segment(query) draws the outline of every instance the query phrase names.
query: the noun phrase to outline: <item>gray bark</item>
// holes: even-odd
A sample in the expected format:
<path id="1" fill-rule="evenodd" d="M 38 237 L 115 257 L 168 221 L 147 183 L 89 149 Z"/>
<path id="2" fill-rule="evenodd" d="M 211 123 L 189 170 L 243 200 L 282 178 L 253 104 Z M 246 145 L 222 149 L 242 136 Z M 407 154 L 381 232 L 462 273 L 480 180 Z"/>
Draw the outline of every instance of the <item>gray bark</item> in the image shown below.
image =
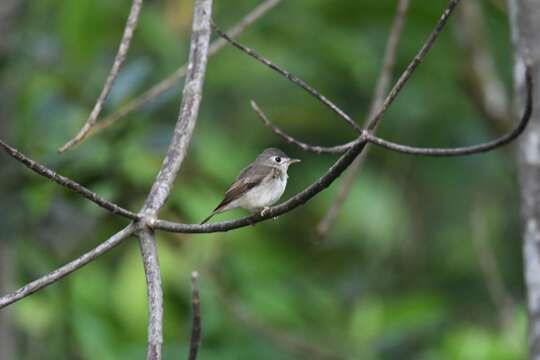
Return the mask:
<path id="1" fill-rule="evenodd" d="M 524 273 L 527 290 L 527 299 L 529 324 L 528 329 L 529 359 L 540 360 L 540 114 L 538 104 L 540 100 L 540 45 L 540 0 L 508 0 L 511 21 L 514 50 L 514 60 L 515 108 L 517 113 L 520 106 L 524 100 L 524 85 L 523 70 L 526 61 L 533 66 L 534 94 L 534 104 L 533 113 L 529 127 L 520 139 L 517 153 L 518 161 L 518 168 L 521 192 L 523 225 L 523 251 Z"/>

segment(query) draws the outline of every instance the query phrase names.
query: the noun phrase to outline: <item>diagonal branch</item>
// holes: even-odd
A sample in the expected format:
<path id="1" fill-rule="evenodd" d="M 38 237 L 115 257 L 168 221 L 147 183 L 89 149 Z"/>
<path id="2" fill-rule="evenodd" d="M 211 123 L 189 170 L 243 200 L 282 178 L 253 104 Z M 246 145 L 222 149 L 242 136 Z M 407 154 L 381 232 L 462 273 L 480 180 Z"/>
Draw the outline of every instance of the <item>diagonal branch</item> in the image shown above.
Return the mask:
<path id="1" fill-rule="evenodd" d="M 201 341 L 202 326 L 201 321 L 200 297 L 198 285 L 198 274 L 195 270 L 191 275 L 192 287 L 192 312 L 193 310 L 192 318 L 192 322 L 190 344 L 189 360 L 196 360 Z"/>
<path id="2" fill-rule="evenodd" d="M 328 107 L 355 129 L 359 134 L 362 130 L 361 126 L 356 123 L 351 117 L 331 101 L 307 83 L 293 74 L 265 58 L 253 50 L 239 43 L 233 39 L 214 24 L 212 24 L 213 30 L 220 36 L 232 45 L 276 72 L 285 77 L 290 81 L 304 90 Z"/>
<path id="3" fill-rule="evenodd" d="M 109 127 L 133 112 L 138 110 L 150 101 L 161 95 L 178 83 L 186 74 L 187 70 L 187 64 L 184 64 L 169 76 L 153 86 L 148 90 L 130 101 L 118 110 L 107 116 L 101 121 L 96 123 L 91 129 L 86 138 L 87 139 Z M 228 30 L 228 34 L 233 38 L 238 36 L 251 25 L 257 21 L 269 11 L 279 4 L 282 0 L 265 0 L 242 18 L 238 23 Z M 211 43 L 208 52 L 208 56 L 210 57 L 217 53 L 226 45 L 226 41 L 220 38 Z"/>
<path id="4" fill-rule="evenodd" d="M 96 122 L 99 115 L 116 79 L 121 68 L 126 58 L 135 29 L 138 23 L 140 13 L 142 6 L 143 0 L 133 0 L 128 18 L 120 44 L 111 69 L 104 86 L 85 124 L 84 125 L 74 138 L 69 141 L 58 150 L 62 153 L 80 143 L 87 135 Z"/>
<path id="5" fill-rule="evenodd" d="M 135 224 L 130 224 L 122 230 L 90 251 L 84 254 L 78 258 L 40 278 L 29 283 L 17 290 L 0 298 L 0 309 L 1 309 L 22 299 L 38 291 L 68 275 L 94 260 L 117 245 L 123 240 L 129 237 L 135 232 L 136 228 Z"/>
<path id="6" fill-rule="evenodd" d="M 264 124 L 268 127 L 276 134 L 286 141 L 287 143 L 292 144 L 297 146 L 301 149 L 305 151 L 314 153 L 319 155 L 322 154 L 342 154 L 349 148 L 354 144 L 354 140 L 350 142 L 340 145 L 329 147 L 320 146 L 316 145 L 311 145 L 296 139 L 282 130 L 271 122 L 268 118 L 266 114 L 260 109 L 254 100 L 251 100 L 251 105 L 253 109 L 259 117 Z"/>
<path id="7" fill-rule="evenodd" d="M 365 129 L 371 130 L 375 129 L 377 125 L 380 121 L 388 108 L 395 99 L 395 98 L 399 93 L 414 71 L 423 60 L 435 42 L 448 20 L 453 11 L 460 1 L 461 0 L 450 0 L 438 23 L 418 53 L 407 67 L 390 92 L 381 106 L 368 122 Z"/>
<path id="8" fill-rule="evenodd" d="M 80 194 L 89 200 L 95 203 L 99 206 L 111 212 L 132 220 L 139 220 L 140 216 L 113 203 L 105 199 L 78 183 L 68 178 L 58 174 L 52 170 L 27 157 L 1 140 L 0 141 L 0 148 L 10 156 L 20 162 L 25 166 L 36 173 L 53 181 L 75 192 Z"/>

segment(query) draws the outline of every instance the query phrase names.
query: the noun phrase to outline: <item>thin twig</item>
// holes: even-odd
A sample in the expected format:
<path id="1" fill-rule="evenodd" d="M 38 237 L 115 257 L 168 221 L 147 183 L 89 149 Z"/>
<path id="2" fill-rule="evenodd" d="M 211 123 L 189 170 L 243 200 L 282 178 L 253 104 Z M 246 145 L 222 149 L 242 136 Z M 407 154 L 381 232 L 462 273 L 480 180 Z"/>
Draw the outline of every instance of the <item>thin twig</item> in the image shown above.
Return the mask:
<path id="1" fill-rule="evenodd" d="M 431 48 L 446 24 L 448 19 L 460 1 L 461 0 L 450 0 L 438 23 L 420 50 L 398 80 L 381 106 L 367 124 L 366 129 L 371 130 L 375 129 L 378 123 L 382 118 L 386 111 L 419 64 L 423 61 L 425 57 Z"/>
<path id="2" fill-rule="evenodd" d="M 130 224 L 122 230 L 95 248 L 63 266 L 29 283 L 17 290 L 0 298 L 0 309 L 1 309 L 26 297 L 38 291 L 70 274 L 75 271 L 94 260 L 117 245 L 123 240 L 127 238 L 135 232 L 136 228 L 135 224 Z"/>
<path id="3" fill-rule="evenodd" d="M 497 139 L 481 144 L 466 147 L 446 148 L 421 148 L 408 146 L 387 141 L 377 137 L 367 132 L 365 134 L 367 140 L 371 143 L 393 151 L 409 155 L 415 155 L 439 157 L 459 156 L 476 154 L 490 151 L 496 148 L 506 145 L 518 137 L 525 129 L 531 117 L 533 106 L 533 90 L 532 69 L 528 66 L 526 69 L 526 107 L 523 115 L 520 121 L 513 130 Z"/>
<path id="4" fill-rule="evenodd" d="M 320 146 L 316 145 L 311 145 L 296 139 L 282 130 L 271 122 L 268 118 L 266 114 L 262 111 L 254 100 L 251 100 L 251 105 L 253 109 L 264 124 L 268 127 L 276 134 L 290 144 L 293 144 L 305 151 L 310 152 L 317 154 L 342 154 L 349 148 L 354 144 L 354 140 L 350 142 L 340 145 L 329 147 Z"/>
<path id="5" fill-rule="evenodd" d="M 390 85 L 391 78 L 394 71 L 398 47 L 410 3 L 410 0 L 399 0 L 396 11 L 386 44 L 383 59 L 383 65 L 373 93 L 372 101 L 367 119 L 368 127 L 370 119 L 374 117 L 377 110 L 382 106 L 386 94 Z M 317 226 L 317 234 L 321 239 L 326 236 L 334 224 L 340 211 L 346 200 L 363 162 L 366 157 L 369 150 L 369 145 L 361 156 L 356 159 L 351 165 L 335 199 L 322 219 Z"/>
<path id="6" fill-rule="evenodd" d="M 273 70 L 285 77 L 290 81 L 303 89 L 322 103 L 328 107 L 355 129 L 359 134 L 362 130 L 361 126 L 354 121 L 351 117 L 331 101 L 304 81 L 293 74 L 272 62 L 248 47 L 239 43 L 233 39 L 214 24 L 212 24 L 213 30 L 220 36 L 226 40 L 232 45 Z"/>
<path id="7" fill-rule="evenodd" d="M 150 226 L 168 197 L 179 170 L 185 158 L 196 123 L 200 106 L 208 56 L 210 33 L 211 35 L 210 21 L 212 10 L 212 0 L 196 0 L 194 5 L 192 31 L 188 64 L 185 84 L 177 122 L 164 161 L 141 210 L 141 214 L 145 215 L 144 222 L 145 228 L 138 233 L 146 277 L 149 301 L 148 344 L 147 360 L 159 360 L 161 356 L 161 348 L 163 336 L 163 304 L 159 263 L 157 256 L 157 246 L 154 234 Z"/>
<path id="8" fill-rule="evenodd" d="M 135 29 L 137 26 L 141 9 L 142 8 L 143 0 L 133 0 L 128 18 L 120 44 L 111 69 L 104 86 L 85 124 L 84 125 L 74 138 L 69 141 L 58 150 L 62 153 L 80 143 L 87 135 L 96 122 L 121 68 L 126 58 Z"/>
<path id="9" fill-rule="evenodd" d="M 72 180 L 59 174 L 48 168 L 29 158 L 4 142 L 0 139 L 0 148 L 7 154 L 18 161 L 31 170 L 40 175 L 54 181 L 60 185 L 80 194 L 89 200 L 95 203 L 99 206 L 115 214 L 122 216 L 131 220 L 139 220 L 140 216 L 113 203 L 101 197 L 87 188 Z"/>
<path id="10" fill-rule="evenodd" d="M 195 270 L 191 275 L 192 289 L 192 321 L 191 332 L 190 345 L 189 360 L 196 360 L 199 348 L 201 343 L 201 339 L 202 327 L 201 318 L 200 297 L 198 285 L 198 274 Z"/>
<path id="11" fill-rule="evenodd" d="M 494 149 L 505 145 L 511 142 L 519 136 L 526 128 L 531 117 L 533 104 L 533 92 L 532 69 L 526 66 L 526 108 L 519 123 L 511 131 L 496 139 L 485 143 L 464 147 L 442 148 L 426 148 L 414 147 L 396 143 L 378 137 L 368 131 L 364 131 L 362 135 L 369 143 L 382 147 L 389 150 L 409 155 L 422 156 L 445 157 L 471 155 L 490 151 Z M 355 141 L 341 145 L 330 147 L 324 147 L 306 144 L 293 138 L 274 125 L 270 123 L 266 116 L 253 100 L 252 107 L 266 125 L 288 142 L 296 145 L 305 150 L 319 154 L 337 154 L 342 153 L 355 144 Z M 346 196 L 340 198 L 345 200 Z"/>
<path id="12" fill-rule="evenodd" d="M 138 110 L 150 101 L 161 95 L 174 86 L 184 77 L 187 71 L 187 64 L 184 64 L 173 73 L 140 95 L 130 101 L 118 110 L 107 116 L 101 121 L 96 123 L 85 138 L 87 139 L 109 127 L 133 112 Z M 269 11 L 279 4 L 283 0 L 266 0 L 260 4 L 247 14 L 240 21 L 227 31 L 230 36 L 234 38 L 238 36 L 254 23 L 262 17 Z M 219 38 L 211 43 L 208 52 L 208 56 L 211 57 L 220 51 L 227 43 L 224 39 Z"/>

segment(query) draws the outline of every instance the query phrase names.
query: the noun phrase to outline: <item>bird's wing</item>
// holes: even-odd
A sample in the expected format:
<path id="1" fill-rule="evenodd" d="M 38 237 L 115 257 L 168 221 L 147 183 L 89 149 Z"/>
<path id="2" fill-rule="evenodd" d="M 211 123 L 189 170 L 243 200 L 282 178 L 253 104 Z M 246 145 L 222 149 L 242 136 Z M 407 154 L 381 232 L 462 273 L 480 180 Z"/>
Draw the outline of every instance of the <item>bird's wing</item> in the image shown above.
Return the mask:
<path id="1" fill-rule="evenodd" d="M 214 211 L 216 211 L 232 202 L 233 201 L 239 198 L 248 191 L 260 184 L 265 178 L 267 176 L 273 172 L 268 167 L 259 165 L 257 166 L 250 165 L 242 170 L 238 177 L 236 179 L 229 187 L 226 191 L 223 201 L 218 205 Z"/>

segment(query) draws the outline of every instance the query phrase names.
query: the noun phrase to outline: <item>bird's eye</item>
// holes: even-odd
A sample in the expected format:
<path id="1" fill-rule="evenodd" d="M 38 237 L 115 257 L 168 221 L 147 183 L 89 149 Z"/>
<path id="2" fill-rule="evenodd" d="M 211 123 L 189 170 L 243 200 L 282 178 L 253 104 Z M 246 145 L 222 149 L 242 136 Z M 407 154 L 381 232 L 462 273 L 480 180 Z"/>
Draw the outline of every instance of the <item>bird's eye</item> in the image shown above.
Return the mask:
<path id="1" fill-rule="evenodd" d="M 281 157 L 277 156 L 273 159 L 278 163 L 280 163 L 282 161 Z"/>

